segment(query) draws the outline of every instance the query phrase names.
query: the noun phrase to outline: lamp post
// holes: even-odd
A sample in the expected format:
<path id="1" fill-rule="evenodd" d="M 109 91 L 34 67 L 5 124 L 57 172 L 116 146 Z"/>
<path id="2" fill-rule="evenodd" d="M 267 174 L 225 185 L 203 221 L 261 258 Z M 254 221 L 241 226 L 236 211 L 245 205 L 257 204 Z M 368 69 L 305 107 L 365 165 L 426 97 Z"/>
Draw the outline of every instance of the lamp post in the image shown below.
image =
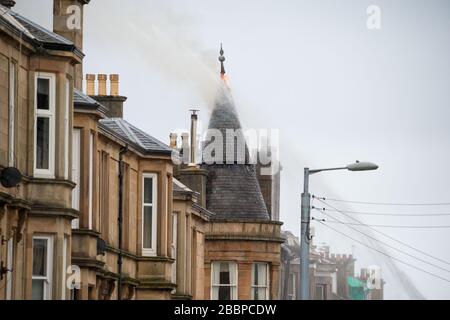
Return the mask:
<path id="1" fill-rule="evenodd" d="M 311 208 L 310 206 L 311 196 L 309 192 L 309 176 L 315 173 L 326 171 L 340 170 L 361 171 L 375 170 L 379 167 L 377 165 L 369 162 L 361 162 L 357 161 L 344 167 L 342 167 L 310 170 L 309 168 L 304 168 L 304 190 L 301 196 L 301 230 L 300 253 L 300 275 L 299 279 L 300 297 L 301 300 L 310 300 L 309 293 L 310 282 L 309 273 L 309 253 L 310 241 L 311 239 L 309 234 L 310 218 L 310 212 Z"/>

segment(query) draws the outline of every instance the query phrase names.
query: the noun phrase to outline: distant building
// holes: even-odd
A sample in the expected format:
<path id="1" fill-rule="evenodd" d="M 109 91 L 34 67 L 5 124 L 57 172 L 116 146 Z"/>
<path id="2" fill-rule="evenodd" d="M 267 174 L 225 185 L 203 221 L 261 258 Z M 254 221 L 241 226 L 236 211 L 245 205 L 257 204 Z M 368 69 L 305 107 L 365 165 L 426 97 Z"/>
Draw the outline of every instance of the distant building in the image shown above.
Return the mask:
<path id="1" fill-rule="evenodd" d="M 368 274 L 367 269 L 362 269 L 361 275 L 355 275 L 355 258 L 351 255 L 330 253 L 330 249 L 328 245 L 317 246 L 311 243 L 310 260 L 310 297 L 314 300 L 383 300 L 384 281 L 379 278 L 381 286 L 378 288 L 368 288 L 367 282 L 368 278 Z M 296 300 L 299 296 L 299 283 L 300 261 L 299 257 L 300 244 L 297 237 L 288 231 L 282 231 L 283 236 L 286 240 L 282 247 L 282 265 L 280 298 L 287 300 Z"/>

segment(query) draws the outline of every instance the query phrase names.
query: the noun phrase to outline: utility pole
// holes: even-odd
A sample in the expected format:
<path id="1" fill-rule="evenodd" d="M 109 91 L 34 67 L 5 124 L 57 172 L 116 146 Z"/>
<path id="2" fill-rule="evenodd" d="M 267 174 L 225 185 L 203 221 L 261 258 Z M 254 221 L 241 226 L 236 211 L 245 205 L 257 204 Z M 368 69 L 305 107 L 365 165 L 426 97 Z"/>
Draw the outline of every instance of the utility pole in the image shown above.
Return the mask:
<path id="1" fill-rule="evenodd" d="M 310 239 L 310 211 L 311 209 L 310 204 L 311 196 L 309 193 L 309 175 L 324 171 L 344 170 L 355 171 L 365 171 L 378 169 L 378 165 L 368 162 L 361 162 L 357 161 L 344 167 L 317 169 L 311 170 L 308 168 L 304 168 L 304 190 L 301 196 L 301 227 L 300 250 L 300 275 L 299 279 L 300 297 L 301 300 L 309 300 L 310 286 L 309 263 Z"/>
<path id="2" fill-rule="evenodd" d="M 309 300 L 310 283 L 309 272 L 309 268 L 310 234 L 309 230 L 310 222 L 310 202 L 311 196 L 309 193 L 309 168 L 304 168 L 304 190 L 301 197 L 301 228 L 300 251 L 300 275 L 299 279 L 300 297 L 301 300 Z"/>

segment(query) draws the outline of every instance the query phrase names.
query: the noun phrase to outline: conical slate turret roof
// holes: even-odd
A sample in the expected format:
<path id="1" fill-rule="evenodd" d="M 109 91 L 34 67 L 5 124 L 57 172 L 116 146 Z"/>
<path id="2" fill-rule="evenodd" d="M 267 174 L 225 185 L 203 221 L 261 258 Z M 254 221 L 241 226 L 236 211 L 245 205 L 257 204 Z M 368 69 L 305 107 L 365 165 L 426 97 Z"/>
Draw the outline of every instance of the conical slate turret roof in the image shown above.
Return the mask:
<path id="1" fill-rule="evenodd" d="M 229 89 L 224 85 L 220 88 L 209 123 L 209 129 L 216 129 L 222 133 L 223 161 L 218 161 L 208 164 L 204 162 L 202 167 L 208 171 L 208 177 L 206 189 L 206 205 L 207 209 L 215 214 L 214 219 L 258 219 L 269 220 L 269 217 L 256 175 L 255 165 L 249 163 L 248 150 L 241 131 L 237 133 L 238 139 L 243 139 L 244 143 L 243 147 L 239 148 L 235 146 L 235 138 L 227 138 L 226 133 L 227 129 L 238 130 L 242 128 Z M 235 161 L 227 161 L 226 154 L 227 148 L 234 157 Z M 207 141 L 204 145 L 204 152 L 210 143 L 215 142 Z M 216 151 L 221 151 L 219 146 Z"/>

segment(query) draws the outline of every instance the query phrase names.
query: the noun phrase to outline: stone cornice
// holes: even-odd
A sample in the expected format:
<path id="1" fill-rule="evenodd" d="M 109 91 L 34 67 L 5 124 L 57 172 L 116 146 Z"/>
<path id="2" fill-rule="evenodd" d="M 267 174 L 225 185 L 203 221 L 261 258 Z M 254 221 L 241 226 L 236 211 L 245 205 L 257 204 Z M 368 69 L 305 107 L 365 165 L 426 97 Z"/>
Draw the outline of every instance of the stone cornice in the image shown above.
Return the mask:
<path id="1" fill-rule="evenodd" d="M 175 259 L 167 257 L 162 256 L 158 256 L 146 257 L 137 255 L 124 250 L 122 250 L 122 254 L 126 257 L 137 261 L 141 261 L 160 262 L 164 262 L 171 263 L 175 262 Z M 119 254 L 120 250 L 117 248 L 107 245 L 106 249 L 107 251 L 112 253 Z"/>
<path id="2" fill-rule="evenodd" d="M 284 243 L 284 239 L 280 237 L 256 236 L 240 235 L 232 234 L 234 235 L 218 234 L 205 234 L 205 240 L 212 241 L 262 241 L 267 242 Z"/>
<path id="3" fill-rule="evenodd" d="M 34 205 L 31 207 L 30 214 L 32 216 L 57 217 L 63 217 L 71 220 L 79 217 L 79 211 L 76 210 L 71 208 L 66 208 L 50 206 L 40 205 Z"/>

